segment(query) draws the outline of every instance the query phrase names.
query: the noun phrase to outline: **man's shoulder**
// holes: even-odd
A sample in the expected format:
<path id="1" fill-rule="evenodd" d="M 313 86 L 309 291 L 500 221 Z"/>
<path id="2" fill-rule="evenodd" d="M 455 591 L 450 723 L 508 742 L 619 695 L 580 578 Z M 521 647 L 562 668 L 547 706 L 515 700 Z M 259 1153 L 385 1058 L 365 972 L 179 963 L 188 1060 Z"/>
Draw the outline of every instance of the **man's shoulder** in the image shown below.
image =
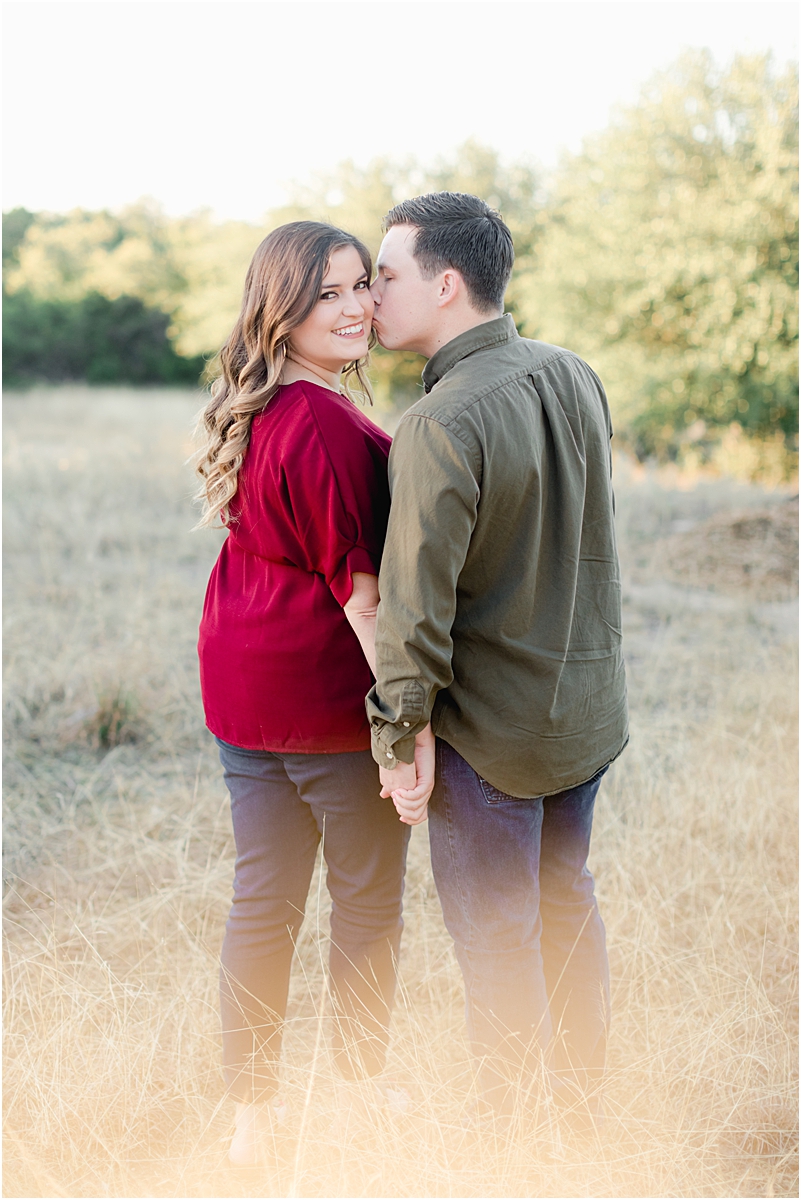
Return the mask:
<path id="1" fill-rule="evenodd" d="M 561 372 L 569 375 L 594 373 L 579 355 L 567 348 L 536 340 L 519 337 L 502 345 L 481 350 L 460 360 L 434 386 L 428 394 L 422 397 L 409 408 L 403 416 L 429 418 L 446 425 L 457 418 L 479 400 L 506 387 L 526 386 L 525 381 L 542 374 L 558 377 Z"/>

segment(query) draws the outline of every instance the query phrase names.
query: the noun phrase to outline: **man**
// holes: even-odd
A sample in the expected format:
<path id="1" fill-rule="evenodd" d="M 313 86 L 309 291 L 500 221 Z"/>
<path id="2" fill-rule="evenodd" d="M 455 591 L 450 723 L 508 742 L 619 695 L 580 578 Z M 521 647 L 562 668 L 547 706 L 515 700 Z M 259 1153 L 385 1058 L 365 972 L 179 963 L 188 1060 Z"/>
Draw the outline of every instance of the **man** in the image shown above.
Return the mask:
<path id="1" fill-rule="evenodd" d="M 514 258 L 511 235 L 499 215 L 474 196 L 442 192 L 407 200 L 389 211 L 377 266 L 374 323 L 382 346 L 425 354 L 425 395 L 403 415 L 390 455 L 391 513 L 380 577 L 376 683 L 366 702 L 385 797 L 391 794 L 402 819 L 414 825 L 428 817 L 434 877 L 465 981 L 467 1022 L 484 1098 L 497 1115 L 511 1112 L 517 1085 L 529 1088 L 540 1063 L 557 1102 L 580 1096 L 590 1112 L 603 1068 L 610 1006 L 605 936 L 586 863 L 595 797 L 604 771 L 627 743 L 625 679 L 621 651 L 620 582 L 613 524 L 609 414 L 603 387 L 594 372 L 571 351 L 521 338 L 502 305 Z M 432 729 L 436 735 L 436 784 L 432 793 Z"/>

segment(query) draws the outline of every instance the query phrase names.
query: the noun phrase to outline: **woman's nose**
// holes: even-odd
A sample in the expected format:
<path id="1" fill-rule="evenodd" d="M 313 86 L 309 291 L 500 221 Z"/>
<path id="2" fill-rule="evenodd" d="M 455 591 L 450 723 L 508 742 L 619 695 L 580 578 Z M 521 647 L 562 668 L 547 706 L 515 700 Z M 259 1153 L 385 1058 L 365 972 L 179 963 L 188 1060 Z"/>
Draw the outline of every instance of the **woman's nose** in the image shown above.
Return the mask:
<path id="1" fill-rule="evenodd" d="M 343 308 L 344 314 L 361 315 L 363 310 L 362 299 L 363 293 L 357 293 L 353 291 L 347 294 Z"/>

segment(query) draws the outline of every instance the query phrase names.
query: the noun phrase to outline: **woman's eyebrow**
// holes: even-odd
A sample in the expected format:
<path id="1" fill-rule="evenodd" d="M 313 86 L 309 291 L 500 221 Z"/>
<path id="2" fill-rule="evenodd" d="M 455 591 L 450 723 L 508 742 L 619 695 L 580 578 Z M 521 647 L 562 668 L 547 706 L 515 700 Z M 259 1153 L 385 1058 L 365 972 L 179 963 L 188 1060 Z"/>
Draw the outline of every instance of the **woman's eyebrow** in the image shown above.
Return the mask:
<path id="1" fill-rule="evenodd" d="M 332 289 L 345 286 L 339 283 L 330 283 L 324 282 L 320 285 L 322 289 Z M 368 272 L 364 271 L 355 282 L 359 282 L 363 279 L 368 278 Z"/>

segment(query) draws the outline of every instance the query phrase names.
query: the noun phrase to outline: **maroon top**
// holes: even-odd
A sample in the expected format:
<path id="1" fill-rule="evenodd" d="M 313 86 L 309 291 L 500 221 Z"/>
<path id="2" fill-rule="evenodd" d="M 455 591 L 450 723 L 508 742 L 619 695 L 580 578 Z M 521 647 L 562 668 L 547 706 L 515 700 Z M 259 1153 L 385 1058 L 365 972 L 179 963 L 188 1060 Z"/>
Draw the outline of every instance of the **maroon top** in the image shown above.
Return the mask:
<path id="1" fill-rule="evenodd" d="M 342 610 L 352 591 L 352 572 L 378 573 L 389 509 L 387 467 L 390 439 L 348 400 L 321 386 L 301 381 L 280 387 L 263 412 L 255 416 L 231 511 L 228 535 L 210 577 L 200 626 L 199 649 L 202 694 L 208 729 L 225 741 L 247 749 L 308 753 L 328 753 L 369 749 L 371 739 L 363 702 L 373 680 L 357 638 Z"/>

